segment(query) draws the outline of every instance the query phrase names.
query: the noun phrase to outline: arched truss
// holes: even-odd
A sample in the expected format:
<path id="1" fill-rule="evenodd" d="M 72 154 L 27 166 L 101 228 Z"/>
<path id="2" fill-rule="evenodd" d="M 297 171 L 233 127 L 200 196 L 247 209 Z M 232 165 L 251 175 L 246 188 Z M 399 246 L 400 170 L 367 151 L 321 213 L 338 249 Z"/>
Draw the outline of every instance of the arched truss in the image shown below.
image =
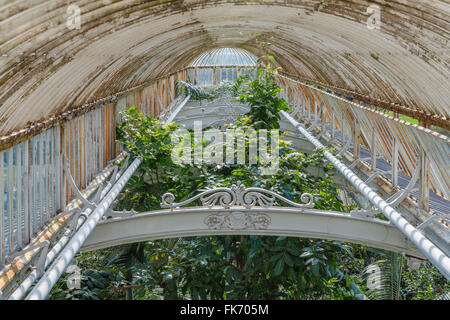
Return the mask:
<path id="1" fill-rule="evenodd" d="M 187 237 L 211 235 L 259 235 L 301 237 L 336 240 L 345 241 L 406 254 L 423 259 L 423 255 L 413 246 L 397 228 L 388 222 L 373 218 L 366 218 L 347 215 L 337 212 L 333 212 L 310 209 L 284 208 L 251 208 L 233 207 L 227 208 L 187 208 L 140 213 L 129 217 L 113 218 L 99 224 L 86 241 L 81 250 L 85 251 L 99 249 L 127 243 L 177 237 Z M 254 223 L 257 219 L 261 223 Z"/>
<path id="2" fill-rule="evenodd" d="M 82 250 L 93 250 L 123 244 L 165 238 L 210 235 L 262 235 L 304 237 L 347 241 L 402 253 L 421 258 L 424 257 L 394 225 L 380 219 L 354 216 L 340 212 L 326 211 L 314 209 L 314 195 L 307 193 L 300 195 L 301 203 L 293 202 L 276 193 L 257 187 L 246 188 L 243 184 L 237 183 L 228 188 L 226 187 L 204 190 L 191 198 L 178 203 L 171 193 L 163 194 L 161 206 L 169 209 L 142 213 L 109 211 L 104 216 L 104 221 L 98 225 L 86 241 Z M 200 200 L 202 207 L 183 207 Z"/>

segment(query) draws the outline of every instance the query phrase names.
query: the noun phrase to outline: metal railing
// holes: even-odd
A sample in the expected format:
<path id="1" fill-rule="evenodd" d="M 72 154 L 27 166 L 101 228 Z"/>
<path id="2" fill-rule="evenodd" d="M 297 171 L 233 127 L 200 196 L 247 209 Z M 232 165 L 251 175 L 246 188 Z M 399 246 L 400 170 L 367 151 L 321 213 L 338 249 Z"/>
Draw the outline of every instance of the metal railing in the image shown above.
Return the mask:
<path id="1" fill-rule="evenodd" d="M 437 267 L 447 280 L 450 280 L 450 258 L 428 239 L 417 229 L 413 226 L 399 213 L 393 208 L 345 165 L 328 151 L 324 151 L 324 155 L 345 178 L 356 188 L 377 208 L 403 233 L 407 236 L 410 241 L 428 258 L 431 263 Z M 284 111 L 280 113 L 304 136 L 317 148 L 324 148 L 325 146 L 292 117 Z"/>
<path id="2" fill-rule="evenodd" d="M 119 112 L 135 104 L 147 115 L 153 116 L 170 111 L 176 101 L 175 84 L 177 80 L 187 80 L 187 70 L 179 71 L 118 94 L 110 99 L 104 99 L 95 106 L 87 105 L 85 110 L 79 108 L 74 111 L 65 113 L 54 119 L 46 120 L 44 126 L 36 125 L 23 135 L 24 129 L 20 135 L 13 135 L 20 143 L 15 144 L 10 137 L 0 139 L 4 143 L 13 146 L 0 148 L 0 294 L 8 290 L 11 280 L 7 273 L 19 274 L 25 265 L 30 262 L 30 258 L 22 256 L 20 252 L 30 252 L 30 248 L 39 246 L 54 221 L 77 196 L 65 175 L 63 159 L 68 160 L 68 170 L 76 188 L 82 190 L 122 151 L 116 140 L 116 123 L 120 121 Z M 20 259 L 20 264 L 13 265 Z M 33 135 L 33 130 L 39 133 Z"/>
<path id="3" fill-rule="evenodd" d="M 448 169 L 450 158 L 449 138 L 418 126 L 410 124 L 395 117 L 388 116 L 367 105 L 335 94 L 277 74 L 277 79 L 284 91 L 283 95 L 292 105 L 296 106 L 299 114 L 305 117 L 323 131 L 329 126 L 331 138 L 335 139 L 334 133 L 339 128 L 341 134 L 339 138 L 343 146 L 350 139 L 352 146 L 352 153 L 355 160 L 361 161 L 361 147 L 365 147 L 371 154 L 370 164 L 372 171 L 376 170 L 376 157 L 381 157 L 391 165 L 390 179 L 394 188 L 398 188 L 398 179 L 400 171 L 412 178 L 417 167 L 421 165 L 419 155 L 423 153 L 425 157 L 423 165 L 423 175 L 426 179 L 419 179 L 424 183 L 419 188 L 418 198 L 420 210 L 429 211 L 429 191 L 431 190 L 444 199 L 450 199 L 450 177 Z"/>

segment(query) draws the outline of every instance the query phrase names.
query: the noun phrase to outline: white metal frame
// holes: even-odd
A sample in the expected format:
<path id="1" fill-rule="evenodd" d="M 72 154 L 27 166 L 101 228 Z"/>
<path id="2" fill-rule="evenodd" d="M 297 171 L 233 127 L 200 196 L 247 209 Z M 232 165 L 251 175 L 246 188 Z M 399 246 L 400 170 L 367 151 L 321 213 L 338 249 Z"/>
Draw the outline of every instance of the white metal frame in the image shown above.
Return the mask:
<path id="1" fill-rule="evenodd" d="M 437 267 L 442 274 L 450 281 L 450 259 L 446 254 L 427 238 L 416 228 L 412 225 L 398 212 L 393 208 L 343 163 L 328 151 L 324 151 L 324 155 L 344 177 L 378 209 L 410 240 L 411 240 L 430 262 Z M 280 113 L 295 126 L 299 132 L 318 148 L 326 148 L 323 144 L 306 130 L 303 126 L 287 113 L 283 111 Z"/>

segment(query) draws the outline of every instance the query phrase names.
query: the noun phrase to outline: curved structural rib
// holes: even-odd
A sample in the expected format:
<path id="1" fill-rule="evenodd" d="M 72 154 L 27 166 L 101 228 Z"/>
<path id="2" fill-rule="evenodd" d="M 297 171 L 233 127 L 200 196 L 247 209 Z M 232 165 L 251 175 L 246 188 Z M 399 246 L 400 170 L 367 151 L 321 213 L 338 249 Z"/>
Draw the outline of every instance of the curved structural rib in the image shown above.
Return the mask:
<path id="1" fill-rule="evenodd" d="M 99 224 L 86 241 L 81 250 L 85 251 L 94 250 L 129 243 L 174 237 L 213 235 L 231 235 L 235 234 L 304 237 L 324 239 L 341 240 L 397 252 L 404 252 L 409 255 L 420 258 L 424 257 L 397 229 L 386 221 L 347 216 L 341 213 L 331 213 L 313 209 L 285 208 L 268 208 L 256 207 L 249 209 L 234 207 L 228 210 L 216 207 L 211 209 L 203 207 L 148 212 L 125 218 L 115 218 Z"/>

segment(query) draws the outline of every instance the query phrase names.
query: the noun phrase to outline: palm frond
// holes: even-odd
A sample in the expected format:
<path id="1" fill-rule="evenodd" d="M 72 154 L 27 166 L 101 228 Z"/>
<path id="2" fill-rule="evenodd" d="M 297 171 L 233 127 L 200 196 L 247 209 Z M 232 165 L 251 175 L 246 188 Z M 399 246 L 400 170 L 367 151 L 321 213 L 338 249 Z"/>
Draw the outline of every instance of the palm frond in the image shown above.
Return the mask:
<path id="1" fill-rule="evenodd" d="M 127 269 L 131 266 L 142 264 L 146 262 L 145 252 L 144 251 L 145 247 L 145 243 L 132 243 L 134 244 L 129 244 L 111 248 L 105 257 L 107 265 L 116 267 L 120 269 Z"/>
<path id="2" fill-rule="evenodd" d="M 400 254 L 391 252 L 384 254 L 384 259 L 376 261 L 367 266 L 365 272 L 367 283 L 367 296 L 373 300 L 398 300 L 400 296 L 400 292 L 403 258 Z"/>
<path id="3" fill-rule="evenodd" d="M 447 292 L 438 297 L 436 300 L 450 300 L 450 291 L 448 292 Z"/>

